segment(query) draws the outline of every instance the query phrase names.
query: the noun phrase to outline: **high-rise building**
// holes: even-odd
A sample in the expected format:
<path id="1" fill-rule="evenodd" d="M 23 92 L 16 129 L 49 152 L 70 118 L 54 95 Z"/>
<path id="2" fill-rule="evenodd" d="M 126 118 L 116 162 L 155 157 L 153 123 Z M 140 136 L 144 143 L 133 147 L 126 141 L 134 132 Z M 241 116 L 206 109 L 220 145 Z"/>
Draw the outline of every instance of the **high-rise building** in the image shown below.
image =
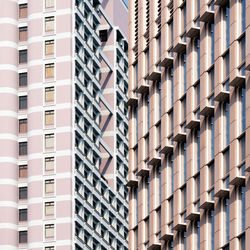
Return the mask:
<path id="1" fill-rule="evenodd" d="M 0 250 L 31 249 L 44 250 L 97 249 L 128 249 L 128 192 L 126 186 L 128 170 L 127 156 L 128 152 L 128 126 L 126 100 L 127 102 L 128 80 L 127 8 L 122 0 L 2 0 L 0 4 L 0 25 L 1 29 L 0 42 L 0 175 Z"/>
<path id="2" fill-rule="evenodd" d="M 250 142 L 249 138 L 250 128 L 250 90 L 250 19 L 246 17 L 250 12 L 250 0 L 241 0 L 130 0 L 129 7 L 129 115 L 129 249 L 165 249 L 184 250 L 198 249 L 209 250 L 248 249 L 247 245 L 250 244 L 250 202 L 247 198 L 250 194 L 249 178 L 250 166 Z"/>

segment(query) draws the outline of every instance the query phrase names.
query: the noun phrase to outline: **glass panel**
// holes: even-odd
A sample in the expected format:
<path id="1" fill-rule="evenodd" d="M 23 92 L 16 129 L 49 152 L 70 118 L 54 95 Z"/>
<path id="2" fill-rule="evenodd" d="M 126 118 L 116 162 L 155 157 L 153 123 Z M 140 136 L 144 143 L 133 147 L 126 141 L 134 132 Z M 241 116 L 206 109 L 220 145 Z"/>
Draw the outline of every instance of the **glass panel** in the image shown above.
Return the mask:
<path id="1" fill-rule="evenodd" d="M 27 73 L 20 73 L 19 76 L 19 87 L 27 86 Z"/>
<path id="2" fill-rule="evenodd" d="M 47 32 L 55 30 L 54 29 L 54 17 L 46 17 L 45 20 L 45 31 Z"/>
<path id="3" fill-rule="evenodd" d="M 54 0 L 46 0 L 45 4 L 45 8 L 53 8 L 54 6 Z"/>
<path id="4" fill-rule="evenodd" d="M 214 240 L 214 210 L 208 210 L 208 227 L 209 235 L 208 233 L 209 238 L 208 245 L 209 243 L 209 248 L 210 250 L 214 250 L 215 249 Z"/>
<path id="5" fill-rule="evenodd" d="M 45 41 L 45 55 L 50 55 L 54 54 L 54 40 L 48 40 L 50 41 Z"/>
<path id="6" fill-rule="evenodd" d="M 19 167 L 19 178 L 27 178 L 27 165 L 22 165 L 20 166 Z"/>
<path id="7" fill-rule="evenodd" d="M 54 87 L 47 87 L 49 88 L 45 88 L 45 101 L 48 102 L 53 102 L 54 100 Z"/>

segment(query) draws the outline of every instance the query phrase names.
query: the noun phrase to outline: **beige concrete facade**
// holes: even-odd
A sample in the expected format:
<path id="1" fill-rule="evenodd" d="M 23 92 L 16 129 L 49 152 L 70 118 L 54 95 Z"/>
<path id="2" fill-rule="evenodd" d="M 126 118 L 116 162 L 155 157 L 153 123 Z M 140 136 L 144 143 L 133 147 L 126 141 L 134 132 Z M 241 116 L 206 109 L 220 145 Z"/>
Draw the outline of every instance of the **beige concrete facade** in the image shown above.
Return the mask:
<path id="1" fill-rule="evenodd" d="M 250 242 L 250 173 L 250 41 L 250 0 L 183 0 L 129 0 L 129 7 L 129 124 L 129 244 L 129 249 L 167 249 L 181 250 L 192 249 L 212 250 L 217 249 L 246 249 Z"/>

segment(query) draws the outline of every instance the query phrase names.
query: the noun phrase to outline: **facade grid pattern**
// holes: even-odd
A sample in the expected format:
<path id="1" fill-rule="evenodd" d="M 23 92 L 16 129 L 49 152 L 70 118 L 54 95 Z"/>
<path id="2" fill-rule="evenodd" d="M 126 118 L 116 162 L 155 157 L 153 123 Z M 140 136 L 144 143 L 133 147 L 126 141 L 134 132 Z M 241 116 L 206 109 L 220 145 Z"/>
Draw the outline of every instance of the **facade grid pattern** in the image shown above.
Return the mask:
<path id="1" fill-rule="evenodd" d="M 3 32 L 0 38 L 0 74 L 3 82 L 0 86 L 0 149 L 0 249 L 23 249 L 56 250 L 87 249 L 102 250 L 106 249 L 121 250 L 128 250 L 128 190 L 126 186 L 128 171 L 128 109 L 126 105 L 128 90 L 128 51 L 126 18 L 128 10 L 123 1 L 111 0 L 107 3 L 99 0 L 5 0 L 1 2 L 0 17 L 0 26 Z M 116 9 L 121 10 L 117 16 Z"/>
<path id="2" fill-rule="evenodd" d="M 250 23 L 246 15 L 250 13 L 250 0 L 223 1 L 217 0 L 212 1 L 204 0 L 163 0 L 131 0 L 129 4 L 129 93 L 128 101 L 129 109 L 129 219 L 129 249 L 183 249 L 246 249 L 250 239 L 248 235 L 250 223 L 248 212 L 250 204 L 247 199 L 249 192 L 249 170 L 250 140 L 248 140 L 250 121 L 249 111 L 250 52 L 249 41 Z"/>

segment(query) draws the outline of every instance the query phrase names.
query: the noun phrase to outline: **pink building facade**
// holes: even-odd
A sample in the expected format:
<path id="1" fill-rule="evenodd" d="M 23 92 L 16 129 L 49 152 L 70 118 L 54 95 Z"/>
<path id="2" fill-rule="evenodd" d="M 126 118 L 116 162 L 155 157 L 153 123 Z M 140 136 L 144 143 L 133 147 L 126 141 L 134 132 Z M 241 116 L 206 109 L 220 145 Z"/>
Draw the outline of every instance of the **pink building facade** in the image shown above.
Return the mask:
<path id="1" fill-rule="evenodd" d="M 0 151 L 0 249 L 8 250 L 21 249 L 53 250 L 80 249 L 127 249 L 128 223 L 127 189 L 123 187 L 127 177 L 128 169 L 126 150 L 117 155 L 116 148 L 118 138 L 122 137 L 123 147 L 127 147 L 127 131 L 128 125 L 126 109 L 120 110 L 116 100 L 120 93 L 126 103 L 128 86 L 127 73 L 127 9 L 122 1 L 108 1 L 90 0 L 86 1 L 58 0 L 5 0 L 0 2 L 0 25 L 2 32 L 0 39 L 0 73 L 1 77 L 0 90 Z M 122 116 L 122 124 L 117 123 L 117 115 Z M 115 7 L 121 10 L 118 18 Z M 118 54 L 124 56 L 118 60 Z M 120 84 L 117 77 L 121 75 Z"/>
<path id="2" fill-rule="evenodd" d="M 176 250 L 197 249 L 210 250 L 247 249 L 250 242 L 249 230 L 250 226 L 249 207 L 249 156 L 250 152 L 249 129 L 249 99 L 250 63 L 249 58 L 250 0 L 221 1 L 195 0 L 167 0 L 130 0 L 129 5 L 129 156 L 129 249 L 172 249 Z"/>

